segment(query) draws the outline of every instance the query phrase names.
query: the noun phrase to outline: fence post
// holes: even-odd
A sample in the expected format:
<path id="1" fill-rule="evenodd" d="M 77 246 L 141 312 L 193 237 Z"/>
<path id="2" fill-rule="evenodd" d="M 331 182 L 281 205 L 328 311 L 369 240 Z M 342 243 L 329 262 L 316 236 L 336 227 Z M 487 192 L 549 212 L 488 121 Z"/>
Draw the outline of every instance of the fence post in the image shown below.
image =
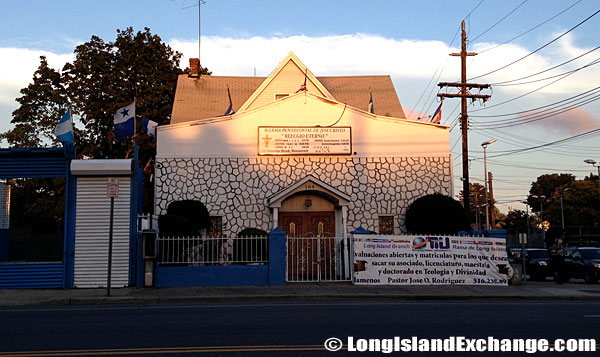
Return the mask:
<path id="1" fill-rule="evenodd" d="M 351 232 L 350 253 L 350 262 L 351 270 L 350 272 L 353 285 L 354 283 L 354 246 L 355 236 L 366 235 L 368 235 L 372 233 L 361 226 L 358 227 L 358 228 Z"/>
<path id="2" fill-rule="evenodd" d="M 279 228 L 276 228 L 269 233 L 268 242 L 269 246 L 268 255 L 269 253 L 268 269 L 268 280 L 269 285 L 285 285 L 286 263 L 287 256 L 286 247 L 286 235 L 284 231 Z"/>

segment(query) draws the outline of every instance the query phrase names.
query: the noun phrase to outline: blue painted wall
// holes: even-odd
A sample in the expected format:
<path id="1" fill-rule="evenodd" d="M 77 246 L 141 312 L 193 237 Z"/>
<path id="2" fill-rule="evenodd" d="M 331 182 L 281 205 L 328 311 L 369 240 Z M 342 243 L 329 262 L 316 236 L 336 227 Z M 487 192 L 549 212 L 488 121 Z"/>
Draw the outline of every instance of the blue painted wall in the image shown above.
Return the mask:
<path id="1" fill-rule="evenodd" d="M 54 264 L 0 264 L 0 289 L 13 288 L 64 288 L 64 272 L 62 263 Z"/>
<path id="2" fill-rule="evenodd" d="M 215 266 L 171 267 L 157 266 L 154 270 L 154 277 L 155 287 L 180 287 L 203 286 L 250 286 L 285 285 L 286 275 L 286 235 L 281 229 L 277 228 L 269 233 L 269 263 L 264 265 L 237 265 Z M 143 264 L 139 264 L 138 269 L 138 277 L 143 276 Z M 141 255 L 141 249 L 137 254 Z"/>

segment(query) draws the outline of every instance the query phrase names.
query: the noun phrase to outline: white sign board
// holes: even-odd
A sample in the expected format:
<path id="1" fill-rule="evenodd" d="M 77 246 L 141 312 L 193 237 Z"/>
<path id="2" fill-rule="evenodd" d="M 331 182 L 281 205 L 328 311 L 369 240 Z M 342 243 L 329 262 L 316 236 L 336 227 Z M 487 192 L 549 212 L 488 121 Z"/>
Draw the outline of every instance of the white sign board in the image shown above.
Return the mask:
<path id="1" fill-rule="evenodd" d="M 108 178 L 107 187 L 107 197 L 117 198 L 118 197 L 119 187 L 119 179 L 117 178 Z"/>
<path id="2" fill-rule="evenodd" d="M 505 240 L 500 238 L 441 236 L 409 236 L 357 235 L 354 239 L 354 264 L 353 283 L 360 285 L 507 285 L 510 269 L 506 252 Z"/>
<path id="3" fill-rule="evenodd" d="M 352 154 L 351 133 L 351 127 L 258 127 L 258 155 L 348 155 Z"/>

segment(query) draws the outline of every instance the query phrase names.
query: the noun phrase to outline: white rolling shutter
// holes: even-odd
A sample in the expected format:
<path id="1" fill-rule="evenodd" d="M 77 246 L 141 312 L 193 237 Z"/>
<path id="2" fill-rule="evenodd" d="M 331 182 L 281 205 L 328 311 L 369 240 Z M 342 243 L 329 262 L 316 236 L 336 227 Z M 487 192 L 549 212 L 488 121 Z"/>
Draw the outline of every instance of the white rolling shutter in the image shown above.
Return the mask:
<path id="1" fill-rule="evenodd" d="M 110 214 L 110 199 L 107 195 L 107 177 L 77 177 L 75 246 L 74 261 L 74 286 L 80 288 L 89 288 L 106 287 L 107 282 L 108 249 Z M 128 285 L 129 271 L 130 202 L 130 177 L 119 177 L 119 194 L 114 203 L 112 267 L 111 276 L 111 287 L 122 287 Z"/>

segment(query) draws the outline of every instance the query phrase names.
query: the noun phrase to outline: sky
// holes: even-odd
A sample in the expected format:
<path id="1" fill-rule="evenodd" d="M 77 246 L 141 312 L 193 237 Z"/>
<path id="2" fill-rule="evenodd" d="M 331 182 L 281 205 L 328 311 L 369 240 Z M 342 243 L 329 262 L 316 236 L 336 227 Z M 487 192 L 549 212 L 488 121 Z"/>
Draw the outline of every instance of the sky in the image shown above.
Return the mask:
<path id="1" fill-rule="evenodd" d="M 469 82 L 492 84 L 491 100 L 484 104 L 476 102 L 469 105 L 470 127 L 468 138 L 471 182 L 482 183 L 484 176 L 482 142 L 497 139 L 487 150 L 487 165 L 494 177 L 494 196 L 501 211 L 507 212 L 510 207 L 521 209 L 533 181 L 540 175 L 550 173 L 571 173 L 580 179 L 597 170 L 584 162 L 584 158 L 600 161 L 600 132 L 589 132 L 600 128 L 600 102 L 595 101 L 600 83 L 599 50 L 600 12 L 570 31 L 566 32 L 600 10 L 600 2 L 593 0 L 464 0 L 451 2 L 442 0 L 401 1 L 307 0 L 301 2 L 262 0 L 206 0 L 201 9 L 201 63 L 216 75 L 265 76 L 292 50 L 316 76 L 380 74 L 390 75 L 406 114 L 416 120 L 432 115 L 439 104 L 437 82 L 456 82 L 460 77 L 460 59 L 448 54 L 460 51 L 460 22 L 465 19 L 469 52 L 479 53 L 467 60 Z M 116 38 L 116 30 L 132 26 L 136 31 L 147 27 L 183 56 L 181 67 L 186 68 L 189 57 L 198 57 L 198 0 L 111 0 L 97 1 L 53 0 L 6 1 L 1 2 L 0 21 L 0 132 L 10 129 L 11 112 L 18 107 L 19 90 L 29 84 L 43 54 L 56 70 L 73 59 L 73 48 L 96 35 L 109 42 Z M 446 99 L 442 108 L 442 123 L 451 126 L 450 141 L 454 162 L 455 197 L 461 189 L 462 164 L 459 126 L 455 125 L 460 109 L 458 99 Z M 571 109 L 560 113 L 552 103 Z"/>

